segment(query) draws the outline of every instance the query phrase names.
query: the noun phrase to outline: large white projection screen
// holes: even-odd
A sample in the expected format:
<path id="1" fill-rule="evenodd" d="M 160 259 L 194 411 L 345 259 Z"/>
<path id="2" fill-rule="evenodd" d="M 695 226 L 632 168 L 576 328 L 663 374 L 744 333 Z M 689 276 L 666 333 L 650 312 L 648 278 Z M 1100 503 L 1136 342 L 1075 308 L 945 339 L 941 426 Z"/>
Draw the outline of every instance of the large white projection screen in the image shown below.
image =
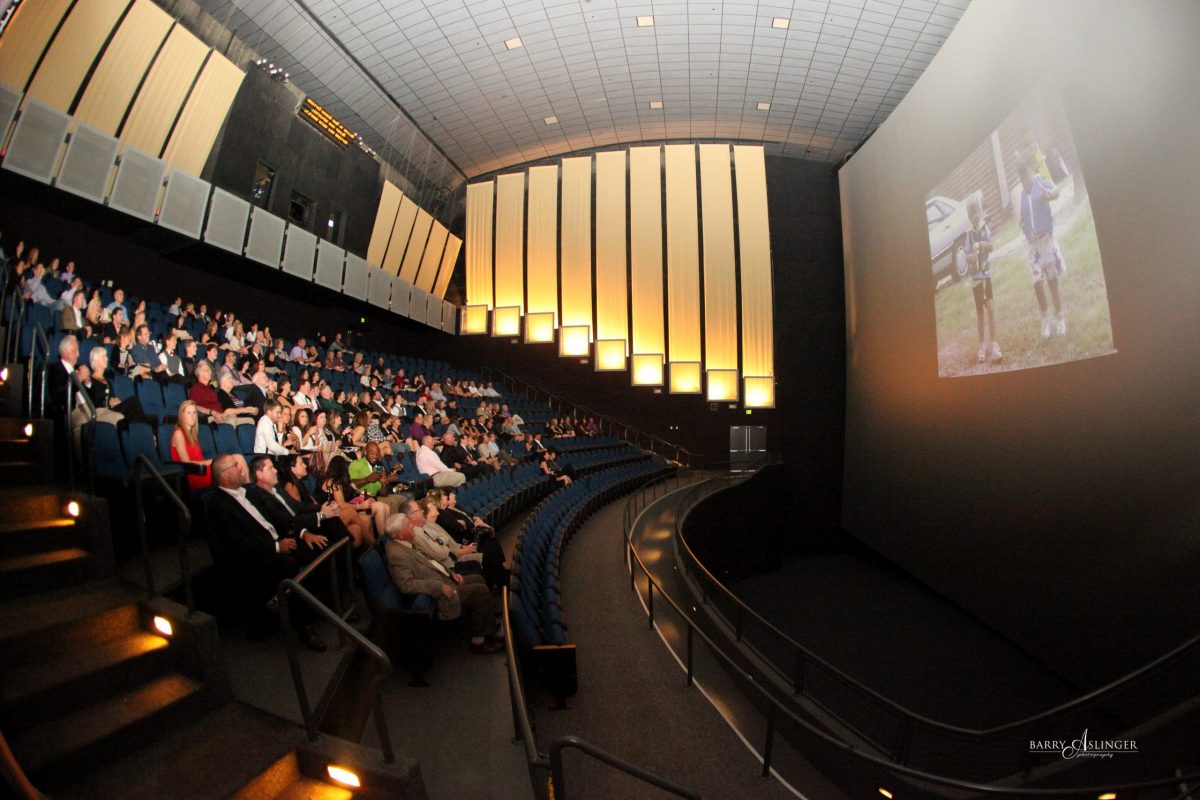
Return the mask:
<path id="1" fill-rule="evenodd" d="M 1070 127 L 1054 88 L 1046 84 L 1033 91 L 946 177 L 933 186 L 924 200 L 933 278 L 939 375 L 948 377 L 1027 368 L 1089 358 L 1114 353 L 1108 299 L 1092 210 Z"/>

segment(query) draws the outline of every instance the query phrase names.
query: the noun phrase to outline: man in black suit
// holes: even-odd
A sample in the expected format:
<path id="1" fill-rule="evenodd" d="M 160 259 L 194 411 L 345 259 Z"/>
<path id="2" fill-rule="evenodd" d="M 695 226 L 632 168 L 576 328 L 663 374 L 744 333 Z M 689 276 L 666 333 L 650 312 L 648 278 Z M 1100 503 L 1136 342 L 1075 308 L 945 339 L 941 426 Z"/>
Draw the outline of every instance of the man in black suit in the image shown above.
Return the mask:
<path id="1" fill-rule="evenodd" d="M 340 519 L 338 503 L 332 500 L 320 506 L 298 502 L 284 492 L 278 490 L 278 472 L 272 458 L 265 455 L 257 455 L 251 459 L 249 466 L 252 483 L 246 487 L 247 499 L 277 529 L 286 530 L 307 546 L 297 548 L 297 558 L 303 563 L 311 562 L 331 541 L 336 541 L 349 535 Z"/>
<path id="2" fill-rule="evenodd" d="M 228 566 L 234 589 L 240 589 L 252 615 L 250 622 L 252 634 L 259 632 L 263 623 L 262 614 L 270 598 L 274 596 L 280 581 L 294 576 L 314 551 L 326 545 L 327 539 L 305 531 L 301 536 L 294 535 L 290 529 L 277 527 L 247 499 L 248 467 L 241 455 L 222 455 L 213 460 L 212 472 L 218 488 L 209 501 L 208 516 L 213 539 L 214 557 Z M 326 647 L 309 623 L 308 609 L 302 602 L 294 602 L 290 607 L 302 644 L 308 649 L 323 653 Z"/>
<path id="3" fill-rule="evenodd" d="M 67 408 L 67 394 L 68 384 L 73 373 L 79 356 L 78 339 L 73 335 L 68 335 L 63 337 L 58 346 L 59 360 L 48 365 L 46 375 L 46 407 L 55 419 L 61 419 Z"/>

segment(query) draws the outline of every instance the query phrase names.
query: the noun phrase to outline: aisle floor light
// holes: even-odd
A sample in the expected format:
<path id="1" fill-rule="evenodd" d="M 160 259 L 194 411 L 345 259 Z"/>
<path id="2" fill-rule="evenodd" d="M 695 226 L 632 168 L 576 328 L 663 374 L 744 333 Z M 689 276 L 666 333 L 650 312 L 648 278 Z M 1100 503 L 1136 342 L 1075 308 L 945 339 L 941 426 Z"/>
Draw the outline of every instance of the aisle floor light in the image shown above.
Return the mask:
<path id="1" fill-rule="evenodd" d="M 702 387 L 702 372 L 700 362 L 678 362 L 674 361 L 669 363 L 669 373 L 670 393 L 675 394 L 700 394 Z"/>
<path id="2" fill-rule="evenodd" d="M 493 309 L 492 332 L 493 337 L 517 336 L 520 334 L 521 316 L 519 306 L 506 306 Z"/>
<path id="3" fill-rule="evenodd" d="M 583 357 L 589 355 L 590 337 L 590 327 L 586 325 L 565 325 L 560 328 L 559 337 L 559 355 L 566 357 Z"/>
<path id="4" fill-rule="evenodd" d="M 775 398 L 774 394 L 775 384 L 774 378 L 769 376 L 761 377 L 744 377 L 744 405 L 748 408 L 773 408 L 775 404 Z"/>
<path id="5" fill-rule="evenodd" d="M 157 632 L 166 637 L 171 637 L 173 634 L 173 627 L 170 621 L 164 617 L 160 616 L 155 616 L 152 622 L 154 627 Z"/>
<path id="6" fill-rule="evenodd" d="M 627 368 L 626 359 L 626 341 L 622 339 L 598 339 L 596 342 L 595 371 L 622 371 Z"/>
<path id="7" fill-rule="evenodd" d="M 737 402 L 739 398 L 739 390 L 738 371 L 730 369 L 709 369 L 707 373 L 707 401 L 712 402 Z"/>
<path id="8" fill-rule="evenodd" d="M 530 312 L 525 315 L 525 342 L 530 343 L 545 343 L 554 341 L 554 334 L 555 312 Z"/>
<path id="9" fill-rule="evenodd" d="M 351 770 L 334 765 L 327 765 L 327 773 L 330 779 L 343 785 L 355 788 L 361 788 L 361 783 L 359 776 Z"/>
<path id="10" fill-rule="evenodd" d="M 661 386 L 663 382 L 663 354 L 633 354 L 632 359 L 632 384 L 640 386 Z"/>

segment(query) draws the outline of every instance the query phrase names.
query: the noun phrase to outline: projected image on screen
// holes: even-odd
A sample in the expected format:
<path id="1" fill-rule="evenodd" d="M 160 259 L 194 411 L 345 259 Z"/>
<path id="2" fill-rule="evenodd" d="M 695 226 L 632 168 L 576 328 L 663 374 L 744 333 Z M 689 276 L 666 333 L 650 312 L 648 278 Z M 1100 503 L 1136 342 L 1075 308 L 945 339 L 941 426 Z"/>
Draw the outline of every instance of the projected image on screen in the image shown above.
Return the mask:
<path id="1" fill-rule="evenodd" d="M 1044 366 L 1114 353 L 1107 293 L 1093 217 L 1080 165 L 1065 115 L 1048 88 L 1033 91 L 954 171 L 930 190 L 926 202 L 936 321 L 939 376 L 950 377 Z"/>

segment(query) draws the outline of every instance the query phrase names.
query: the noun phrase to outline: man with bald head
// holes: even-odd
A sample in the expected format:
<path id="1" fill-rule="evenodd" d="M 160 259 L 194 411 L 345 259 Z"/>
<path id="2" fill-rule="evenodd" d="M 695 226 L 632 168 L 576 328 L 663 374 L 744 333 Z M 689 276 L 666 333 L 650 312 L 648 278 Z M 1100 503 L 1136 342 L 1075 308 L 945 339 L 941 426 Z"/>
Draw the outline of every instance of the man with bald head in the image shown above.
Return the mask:
<path id="1" fill-rule="evenodd" d="M 212 473 L 217 489 L 209 499 L 207 509 L 215 560 L 227 569 L 231 592 L 236 592 L 248 617 L 247 622 L 251 635 L 263 635 L 267 622 L 267 602 L 274 596 L 280 581 L 297 575 L 303 560 L 299 547 L 313 549 L 316 543 L 301 543 L 292 531 L 273 525 L 247 497 L 249 472 L 245 459 L 240 455 L 220 455 L 212 462 Z M 294 602 L 289 606 L 302 644 L 311 651 L 324 652 L 326 647 L 309 623 L 310 616 L 304 603 Z"/>
<path id="2" fill-rule="evenodd" d="M 408 486 L 398 480 L 395 472 L 388 472 L 382 460 L 382 453 L 377 442 L 366 442 L 358 458 L 349 464 L 349 476 L 353 485 L 365 494 L 387 505 L 391 513 L 396 513 L 405 501 L 412 499 L 412 495 L 404 493 Z"/>
<path id="3" fill-rule="evenodd" d="M 466 482 L 466 477 L 462 472 L 456 471 L 447 466 L 433 448 L 436 439 L 431 435 L 425 435 L 415 459 L 418 471 L 432 479 L 434 486 L 438 488 L 459 486 Z"/>

